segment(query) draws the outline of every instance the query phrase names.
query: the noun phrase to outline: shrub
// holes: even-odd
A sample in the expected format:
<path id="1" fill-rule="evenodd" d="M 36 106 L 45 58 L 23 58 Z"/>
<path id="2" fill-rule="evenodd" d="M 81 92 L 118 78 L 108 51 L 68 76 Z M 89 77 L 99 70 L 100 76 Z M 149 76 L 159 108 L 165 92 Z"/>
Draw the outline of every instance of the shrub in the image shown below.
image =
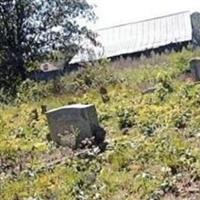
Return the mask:
<path id="1" fill-rule="evenodd" d="M 123 108 L 117 112 L 118 121 L 119 127 L 121 130 L 125 128 L 130 128 L 134 126 L 136 124 L 135 117 L 136 114 L 132 108 Z"/>
<path id="2" fill-rule="evenodd" d="M 166 95 L 167 95 L 172 92 L 173 92 L 172 81 L 171 77 L 165 72 L 161 73 L 159 73 L 156 78 L 158 83 L 157 89 L 157 93 L 160 100 L 163 101 Z"/>
<path id="3" fill-rule="evenodd" d="M 15 101 L 17 103 L 21 103 L 31 101 L 39 101 L 44 98 L 48 96 L 48 85 L 44 83 L 38 83 L 34 81 L 30 80 L 25 80 L 18 88 L 17 97 Z"/>

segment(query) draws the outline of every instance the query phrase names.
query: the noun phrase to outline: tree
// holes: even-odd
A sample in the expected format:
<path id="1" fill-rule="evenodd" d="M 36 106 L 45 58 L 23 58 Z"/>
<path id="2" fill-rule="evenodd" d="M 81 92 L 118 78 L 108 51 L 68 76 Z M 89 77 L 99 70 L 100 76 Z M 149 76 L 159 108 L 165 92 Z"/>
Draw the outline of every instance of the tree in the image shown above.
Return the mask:
<path id="1" fill-rule="evenodd" d="M 196 12 L 192 14 L 191 17 L 192 24 L 193 36 L 193 44 L 196 46 L 200 46 L 200 13 Z"/>
<path id="2" fill-rule="evenodd" d="M 0 0 L 0 75 L 0 85 L 1 89 L 5 85 L 9 86 L 13 79 L 22 81 L 27 78 L 27 67 L 28 63 L 40 60 L 53 51 L 67 52 L 68 54 L 73 55 L 80 47 L 81 49 L 80 42 L 83 38 L 88 38 L 95 43 L 95 35 L 83 25 L 82 20 L 90 21 L 95 19 L 95 14 L 93 10 L 93 6 L 88 4 L 86 0 Z"/>

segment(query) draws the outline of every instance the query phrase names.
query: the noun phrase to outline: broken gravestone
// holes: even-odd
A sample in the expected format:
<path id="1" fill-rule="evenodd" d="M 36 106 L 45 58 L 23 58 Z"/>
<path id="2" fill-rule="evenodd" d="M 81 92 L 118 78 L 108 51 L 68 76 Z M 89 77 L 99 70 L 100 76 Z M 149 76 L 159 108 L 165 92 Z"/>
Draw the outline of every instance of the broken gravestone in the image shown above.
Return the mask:
<path id="1" fill-rule="evenodd" d="M 200 81 L 200 58 L 194 58 L 190 60 L 190 68 L 192 72 L 192 74 L 196 81 Z"/>
<path id="2" fill-rule="evenodd" d="M 51 110 L 46 113 L 50 130 L 50 132 L 52 140 L 62 146 L 67 146 L 74 149 L 79 147 L 80 144 L 86 139 L 94 138 L 96 144 L 102 143 L 104 141 L 105 137 L 105 133 L 104 129 L 99 126 L 98 121 L 95 105 L 88 105 L 74 104 L 76 105 L 72 105 L 61 107 L 57 109 Z"/>

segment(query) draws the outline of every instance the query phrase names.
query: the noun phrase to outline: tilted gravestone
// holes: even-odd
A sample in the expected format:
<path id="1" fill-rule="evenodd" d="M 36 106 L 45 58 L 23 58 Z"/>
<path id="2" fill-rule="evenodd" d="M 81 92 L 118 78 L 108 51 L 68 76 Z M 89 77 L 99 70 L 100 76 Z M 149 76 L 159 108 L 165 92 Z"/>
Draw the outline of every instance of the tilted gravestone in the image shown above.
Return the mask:
<path id="1" fill-rule="evenodd" d="M 97 144 L 98 143 L 102 143 L 105 137 L 105 132 L 99 125 L 95 106 L 93 105 L 88 105 L 74 104 L 76 105 L 72 105 L 61 107 L 57 109 L 51 110 L 46 113 L 49 126 L 50 130 L 51 137 L 54 141 L 62 146 L 67 146 L 71 148 L 77 148 L 81 143 L 85 139 L 94 137 Z"/>
<path id="2" fill-rule="evenodd" d="M 200 81 L 200 58 L 194 58 L 190 60 L 190 68 L 194 77 L 196 81 Z"/>

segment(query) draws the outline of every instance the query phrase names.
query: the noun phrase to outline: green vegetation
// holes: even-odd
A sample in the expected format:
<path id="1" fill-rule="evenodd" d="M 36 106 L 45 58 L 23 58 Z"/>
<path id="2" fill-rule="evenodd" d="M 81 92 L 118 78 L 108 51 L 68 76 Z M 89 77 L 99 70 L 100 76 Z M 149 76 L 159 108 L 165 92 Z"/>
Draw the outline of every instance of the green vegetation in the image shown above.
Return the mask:
<path id="1" fill-rule="evenodd" d="M 14 96 L 16 92 L 16 87 L 29 76 L 28 72 L 32 70 L 38 62 L 43 62 L 47 58 L 58 59 L 61 54 L 64 62 L 68 63 L 71 59 L 79 50 L 84 48 L 80 41 L 87 39 L 96 45 L 95 34 L 85 26 L 83 25 L 85 22 L 94 21 L 96 18 L 95 14 L 93 10 L 93 5 L 88 4 L 87 1 L 68 0 L 56 0 L 52 1 L 40 0 L 1 0 L 0 5 L 0 39 L 0 89 L 2 93 L 9 93 Z"/>
<path id="2" fill-rule="evenodd" d="M 28 80 L 19 87 L 17 97 L 9 103 L 9 97 L 1 97 L 3 101 L 0 110 L 1 114 L 0 119 L 0 199 L 5 200 L 28 199 L 91 200 L 113 200 L 124 199 L 128 200 L 191 199 L 200 199 L 200 150 L 199 146 L 200 128 L 200 85 L 194 82 L 188 75 L 188 62 L 190 58 L 200 55 L 199 51 L 184 51 L 180 53 L 174 53 L 167 56 L 160 57 L 160 61 L 152 65 L 142 61 L 138 62 L 138 67 L 131 68 L 115 68 L 104 62 L 94 67 L 90 67 L 72 74 L 59 80 L 47 83 L 36 83 Z M 107 131 L 108 146 L 102 154 L 85 157 L 77 156 L 68 150 L 58 147 L 48 140 L 48 128 L 46 118 L 41 109 L 41 105 L 47 105 L 48 109 L 72 103 L 92 103 L 96 105 L 100 121 Z M 107 89 L 109 98 L 107 102 L 103 101 L 100 91 L 101 86 Z M 155 90 L 144 94 L 144 90 L 149 88 L 154 86 Z M 63 157 L 65 158 L 64 162 L 55 162 Z"/>

